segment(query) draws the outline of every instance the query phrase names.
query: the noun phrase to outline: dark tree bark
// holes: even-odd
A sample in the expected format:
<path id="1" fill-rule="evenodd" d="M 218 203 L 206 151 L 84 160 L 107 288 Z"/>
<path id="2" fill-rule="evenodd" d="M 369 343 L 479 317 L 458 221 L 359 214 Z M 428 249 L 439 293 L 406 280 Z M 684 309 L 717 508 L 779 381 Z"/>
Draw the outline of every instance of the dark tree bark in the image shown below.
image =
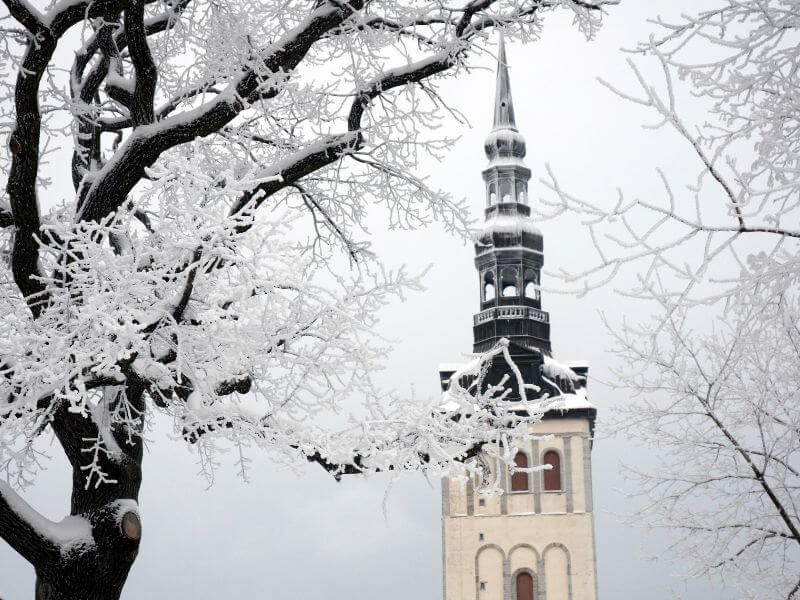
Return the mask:
<path id="1" fill-rule="evenodd" d="M 104 483 L 99 486 L 87 485 L 86 457 L 82 450 L 86 439 L 96 438 L 100 433 L 89 419 L 70 413 L 65 406 L 59 407 L 50 423 L 71 464 L 73 472 L 73 483 L 70 515 L 84 517 L 91 525 L 94 544 L 88 548 L 79 547 L 66 553 L 60 552 L 46 554 L 34 563 L 37 576 L 36 589 L 36 600 L 115 600 L 119 598 L 131 567 L 137 555 L 142 531 L 140 518 L 136 507 L 141 483 L 143 450 L 141 435 L 144 413 L 144 390 L 140 384 L 126 386 L 127 401 L 140 413 L 140 429 L 131 436 L 125 431 L 112 428 L 112 435 L 122 454 L 113 458 L 106 454 L 99 455 L 99 467 L 113 483 Z"/>
<path id="2" fill-rule="evenodd" d="M 124 207 L 133 206 L 137 188 L 165 152 L 202 138 L 221 135 L 251 107 L 276 99 L 317 44 L 372 29 L 378 38 L 388 33 L 413 41 L 425 54 L 420 61 L 364 73 L 344 102 L 338 130 L 331 121 L 314 131 L 317 138 L 296 143 L 293 124 L 286 153 L 269 166 L 254 159 L 265 175 L 237 189 L 229 204 L 231 228 L 240 234 L 252 225 L 250 211 L 290 190 L 301 190 L 309 210 L 321 210 L 301 185 L 305 178 L 366 148 L 365 116 L 371 104 L 406 86 L 420 84 L 457 66 L 486 28 L 516 23 L 530 25 L 539 10 L 556 6 L 559 1 L 531 0 L 513 5 L 504 15 L 493 0 L 467 0 L 456 11 L 434 4 L 409 17 L 407 7 L 398 6 L 398 21 L 370 13 L 370 0 L 320 0 L 299 4 L 284 30 L 276 29 L 275 40 L 254 40 L 244 31 L 251 53 L 223 82 L 215 74 L 185 89 L 161 86 L 166 77 L 156 62 L 164 57 L 151 50 L 150 39 L 175 29 L 193 0 L 156 3 L 152 0 L 80 0 L 57 2 L 43 15 L 24 0 L 0 0 L 20 29 L 19 69 L 13 96 L 14 125 L 7 142 L 10 159 L 6 188 L 9 204 L 0 206 L 0 228 L 13 228 L 11 270 L 16 287 L 12 295 L 26 304 L 33 324 L 46 323 L 33 335 L 63 334 L 57 300 L 65 296 L 82 306 L 84 290 L 70 288 L 74 279 L 94 269 L 69 271 L 83 259 L 75 245 L 62 245 L 44 228 L 39 206 L 43 178 L 39 168 L 47 124 L 40 107 L 42 81 L 46 82 L 55 57 L 72 53 L 59 47 L 65 34 L 81 22 L 91 35 L 76 53 L 70 73 L 71 101 L 60 107 L 73 112 L 74 148 L 70 167 L 74 188 L 72 224 L 78 227 L 100 223 Z M 198 386 L 180 367 L 166 377 L 143 375 L 132 367 L 137 358 L 133 349 L 151 348 L 150 361 L 167 370 L 178 361 L 174 348 L 156 357 L 152 344 L 157 335 L 179 348 L 177 328 L 203 325 L 184 315 L 199 277 L 225 268 L 225 260 L 202 255 L 209 250 L 198 243 L 157 276 L 156 287 L 177 281 L 180 299 L 159 317 L 125 324 L 136 330 L 136 341 L 107 356 L 87 350 L 80 365 L 71 340 L 64 361 L 78 365 L 57 393 L 48 379 L 44 398 L 32 391 L 24 409 L 38 418 L 34 437 L 50 426 L 72 467 L 71 514 L 89 523 L 94 543 L 65 545 L 42 528 L 38 517 L 0 480 L 0 536 L 36 568 L 36 600 L 117 600 L 137 554 L 142 533 L 138 507 L 143 455 L 142 433 L 148 398 L 157 406 L 184 405 Z M 349 463 L 338 464 L 319 451 L 290 444 L 291 448 L 338 477 L 360 472 L 367 459 L 356 452 Z M 253 377 L 234 370 L 209 387 L 210 405 L 220 396 L 249 392 Z M 186 422 L 185 439 L 191 443 L 212 431 L 235 427 L 238 421 L 224 417 L 204 424 Z M 95 404 L 87 400 L 75 413 L 63 397 L 100 392 L 111 394 Z M 108 228 L 91 243 L 109 244 L 118 255 L 124 252 L 117 230 Z M 121 407 L 134 417 L 98 423 L 95 407 L 113 414 Z M 14 416 L 13 401 L 18 389 L 0 400 L 0 420 Z M 0 357 L 0 377 L 11 379 L 16 358 Z M 598 0 L 597 5 L 573 0 L 568 4 L 594 11 L 615 0 Z M 145 212 L 136 215 L 151 233 L 158 234 Z M 100 341 L 116 342 L 116 321 Z M 278 144 L 254 132 L 253 141 Z M 419 28 L 439 28 L 426 38 Z M 250 120 L 273 118 L 268 110 Z M 136 274 L 151 271 L 135 262 Z M 417 456 L 424 465 L 430 456 L 420 452 Z M 345 230 L 330 222 L 340 236 Z"/>
<path id="3" fill-rule="evenodd" d="M 120 596 L 131 567 L 138 553 L 141 531 L 139 519 L 135 512 L 125 512 L 120 519 L 113 504 L 81 515 L 90 521 L 95 544 L 89 551 L 75 551 L 43 561 L 36 565 L 36 579 L 35 600 L 117 600 Z"/>

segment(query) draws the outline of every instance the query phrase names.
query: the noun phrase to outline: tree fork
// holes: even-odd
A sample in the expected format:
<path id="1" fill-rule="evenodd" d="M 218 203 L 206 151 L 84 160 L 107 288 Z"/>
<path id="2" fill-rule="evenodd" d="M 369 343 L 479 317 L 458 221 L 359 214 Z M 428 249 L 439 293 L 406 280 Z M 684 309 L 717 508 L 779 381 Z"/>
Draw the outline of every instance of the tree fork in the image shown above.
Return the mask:
<path id="1" fill-rule="evenodd" d="M 53 560 L 34 565 L 37 576 L 35 591 L 35 600 L 117 600 L 120 596 L 131 567 L 137 555 L 141 538 L 141 524 L 134 501 L 119 500 L 82 516 L 91 523 L 94 543 L 89 546 L 63 553 Z"/>

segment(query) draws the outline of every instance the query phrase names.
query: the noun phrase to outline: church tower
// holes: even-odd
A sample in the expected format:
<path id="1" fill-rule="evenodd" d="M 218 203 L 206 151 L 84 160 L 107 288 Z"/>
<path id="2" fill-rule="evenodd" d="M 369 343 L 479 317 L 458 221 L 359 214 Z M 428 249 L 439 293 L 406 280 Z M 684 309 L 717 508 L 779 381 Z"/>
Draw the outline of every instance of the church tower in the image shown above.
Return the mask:
<path id="1" fill-rule="evenodd" d="M 587 365 L 578 363 L 557 363 L 551 355 L 549 314 L 542 309 L 539 282 L 544 257 L 543 236 L 530 217 L 528 186 L 531 172 L 523 163 L 526 151 L 525 141 L 516 124 L 504 43 L 500 38 L 493 126 L 484 146 L 489 163 L 483 174 L 486 198 L 485 223 L 475 242 L 476 264 L 480 285 L 480 310 L 473 318 L 474 352 L 485 352 L 503 337 L 509 340 L 511 355 L 527 383 L 534 383 L 554 394 L 564 393 L 563 407 L 548 411 L 532 432 L 549 438 L 520 442 L 515 464 L 521 468 L 548 463 L 552 468 L 539 472 L 491 473 L 498 480 L 503 495 L 483 496 L 473 480 L 443 479 L 442 509 L 444 600 L 597 600 L 597 587 L 592 498 L 591 455 L 596 408 L 586 399 Z M 490 370 L 486 380 L 498 382 L 508 369 L 500 360 Z M 441 384 L 445 390 L 456 367 L 440 367 Z"/>

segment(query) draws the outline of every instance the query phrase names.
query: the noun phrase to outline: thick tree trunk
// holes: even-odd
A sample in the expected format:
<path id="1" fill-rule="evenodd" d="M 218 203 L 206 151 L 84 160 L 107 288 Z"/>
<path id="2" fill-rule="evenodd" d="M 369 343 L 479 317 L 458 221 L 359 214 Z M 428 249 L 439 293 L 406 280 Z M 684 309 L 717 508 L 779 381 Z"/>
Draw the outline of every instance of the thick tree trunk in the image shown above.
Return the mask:
<path id="1" fill-rule="evenodd" d="M 54 558 L 50 557 L 35 565 L 37 575 L 35 600 L 118 600 L 132 565 L 137 555 L 141 536 L 141 526 L 136 503 L 131 500 L 119 500 L 89 513 L 79 515 L 91 524 L 92 542 L 80 543 L 62 552 Z"/>
<path id="2" fill-rule="evenodd" d="M 120 450 L 115 456 L 110 453 L 99 456 L 100 464 L 109 481 L 95 485 L 86 479 L 85 462 L 82 447 L 86 440 L 100 435 L 97 425 L 82 417 L 71 413 L 63 406 L 57 410 L 51 426 L 72 464 L 73 484 L 70 515 L 83 518 L 90 524 L 92 541 L 73 544 L 55 555 L 49 554 L 40 561 L 33 561 L 37 576 L 35 595 L 36 600 L 118 600 L 138 551 L 142 531 L 137 502 L 141 481 L 141 466 L 143 455 L 143 447 L 140 435 L 144 412 L 143 392 L 141 387 L 128 384 L 125 397 L 141 416 L 133 436 L 129 436 L 124 428 L 112 426 L 109 431 Z"/>
<path id="3" fill-rule="evenodd" d="M 92 522 L 93 545 L 87 548 L 72 550 L 46 565 L 37 566 L 37 577 L 35 595 L 35 600 L 118 600 L 138 551 L 141 529 L 137 513 L 117 503 L 86 517 Z"/>

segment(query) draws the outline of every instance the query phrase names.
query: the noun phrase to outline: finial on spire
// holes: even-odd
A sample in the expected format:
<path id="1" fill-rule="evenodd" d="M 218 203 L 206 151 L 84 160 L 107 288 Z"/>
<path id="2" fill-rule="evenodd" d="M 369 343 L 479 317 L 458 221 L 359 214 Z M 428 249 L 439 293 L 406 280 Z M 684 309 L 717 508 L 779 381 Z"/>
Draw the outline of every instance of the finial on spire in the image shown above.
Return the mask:
<path id="1" fill-rule="evenodd" d="M 506 56 L 504 36 L 500 31 L 499 45 L 498 64 L 496 80 L 496 89 L 494 119 L 493 129 L 511 129 L 516 131 L 516 127 L 507 61 Z"/>

